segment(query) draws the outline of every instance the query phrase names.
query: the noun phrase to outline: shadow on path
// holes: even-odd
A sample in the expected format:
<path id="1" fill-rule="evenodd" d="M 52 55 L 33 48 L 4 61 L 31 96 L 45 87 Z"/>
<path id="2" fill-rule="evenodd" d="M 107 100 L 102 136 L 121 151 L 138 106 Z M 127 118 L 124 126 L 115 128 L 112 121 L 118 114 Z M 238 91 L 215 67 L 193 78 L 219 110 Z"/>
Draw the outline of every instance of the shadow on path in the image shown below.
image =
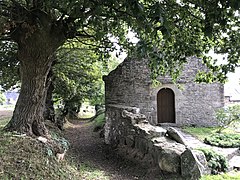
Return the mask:
<path id="1" fill-rule="evenodd" d="M 80 166 L 82 163 L 89 164 L 94 167 L 104 172 L 109 176 L 111 180 L 127 180 L 142 179 L 142 180 L 151 178 L 147 174 L 147 169 L 135 163 L 122 158 L 113 150 L 112 150 L 104 143 L 104 139 L 99 137 L 99 133 L 93 132 L 93 123 L 88 121 L 82 121 L 76 120 L 71 122 L 65 131 L 65 136 L 71 144 L 70 150 L 68 151 L 67 156 L 72 157 L 74 162 Z"/>

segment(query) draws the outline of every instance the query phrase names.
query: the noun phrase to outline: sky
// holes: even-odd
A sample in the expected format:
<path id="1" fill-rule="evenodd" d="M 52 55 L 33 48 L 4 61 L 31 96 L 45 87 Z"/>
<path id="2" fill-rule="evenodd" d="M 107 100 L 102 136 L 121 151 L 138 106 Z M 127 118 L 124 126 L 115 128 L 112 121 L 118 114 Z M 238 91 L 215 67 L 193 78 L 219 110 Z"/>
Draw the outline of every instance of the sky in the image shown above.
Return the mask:
<path id="1" fill-rule="evenodd" d="M 230 100 L 240 100 L 240 84 L 239 86 L 240 80 L 240 68 L 236 68 L 235 72 L 233 73 L 228 73 L 228 81 L 225 83 L 224 88 L 224 95 L 231 96 Z M 218 60 L 217 63 L 218 64 L 223 64 L 227 62 L 227 55 L 218 55 L 213 53 L 215 52 L 211 51 L 210 51 L 209 55 L 213 57 L 213 58 Z"/>

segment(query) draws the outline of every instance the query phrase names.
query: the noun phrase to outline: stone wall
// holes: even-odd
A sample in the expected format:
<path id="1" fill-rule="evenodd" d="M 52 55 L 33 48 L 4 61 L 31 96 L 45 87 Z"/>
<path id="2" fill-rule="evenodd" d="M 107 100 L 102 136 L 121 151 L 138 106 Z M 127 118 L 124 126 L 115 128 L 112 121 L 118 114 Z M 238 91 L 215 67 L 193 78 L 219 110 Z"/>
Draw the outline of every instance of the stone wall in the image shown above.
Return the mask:
<path id="1" fill-rule="evenodd" d="M 164 173 L 165 172 L 169 173 L 178 180 L 183 179 L 191 179 L 193 180 L 198 179 L 203 174 L 207 172 L 207 165 L 205 157 L 203 153 L 190 150 L 191 149 L 186 148 L 184 144 L 181 144 L 174 140 L 170 138 L 172 133 L 174 134 L 174 132 L 169 133 L 163 128 L 156 126 L 150 125 L 146 119 L 145 115 L 138 113 L 140 109 L 133 107 L 128 107 L 117 105 L 107 105 L 106 110 L 105 138 L 106 143 L 112 145 L 123 155 L 129 158 L 132 158 L 136 160 L 141 163 L 147 168 L 158 170 Z M 179 136 L 176 138 L 179 140 Z"/>
<path id="2" fill-rule="evenodd" d="M 163 88 L 169 88 L 174 91 L 175 99 L 175 107 L 176 125 L 213 126 L 217 124 L 214 115 L 215 110 L 224 106 L 224 90 L 223 85 L 218 83 L 206 84 L 205 83 L 197 84 L 193 82 L 198 70 L 206 70 L 206 67 L 202 64 L 200 59 L 192 57 L 193 58 L 189 58 L 183 69 L 182 75 L 177 79 L 177 85 L 173 83 L 169 77 L 159 77 L 158 80 L 162 83 L 157 87 L 151 87 L 150 71 L 148 67 L 148 59 L 130 59 L 128 58 L 113 71 L 109 75 L 104 77 L 106 92 L 106 105 L 110 104 L 114 104 L 138 107 L 141 111 L 141 113 L 145 115 L 150 123 L 154 125 L 158 124 L 157 119 L 157 93 Z"/>

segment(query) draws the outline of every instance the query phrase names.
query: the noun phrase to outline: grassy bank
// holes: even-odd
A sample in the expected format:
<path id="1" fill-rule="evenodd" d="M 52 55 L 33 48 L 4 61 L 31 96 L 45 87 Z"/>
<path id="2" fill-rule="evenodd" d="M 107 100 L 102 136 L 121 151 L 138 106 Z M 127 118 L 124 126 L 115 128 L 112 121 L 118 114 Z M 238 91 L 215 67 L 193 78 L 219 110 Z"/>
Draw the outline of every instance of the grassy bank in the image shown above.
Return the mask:
<path id="1" fill-rule="evenodd" d="M 10 119 L 10 117 L 2 117 L 0 120 L 0 179 L 47 179 L 52 180 L 59 179 L 63 180 L 68 179 L 78 180 L 80 179 L 89 180 L 93 180 L 97 179 L 102 180 L 106 180 L 110 178 L 100 170 L 94 167 L 94 165 L 84 163 L 76 164 L 73 157 L 70 157 L 67 152 L 64 161 L 58 161 L 55 155 L 48 145 L 42 143 L 35 138 L 30 137 L 26 136 L 22 136 L 15 133 L 4 132 L 3 128 L 7 123 Z M 58 133 L 51 131 L 51 134 L 59 135 Z"/>

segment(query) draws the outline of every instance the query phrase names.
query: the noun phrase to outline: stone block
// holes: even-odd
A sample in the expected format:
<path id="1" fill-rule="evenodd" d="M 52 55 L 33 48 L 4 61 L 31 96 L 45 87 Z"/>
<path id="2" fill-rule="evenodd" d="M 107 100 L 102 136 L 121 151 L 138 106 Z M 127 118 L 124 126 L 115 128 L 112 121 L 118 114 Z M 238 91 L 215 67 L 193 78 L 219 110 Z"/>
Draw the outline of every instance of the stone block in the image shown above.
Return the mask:
<path id="1" fill-rule="evenodd" d="M 208 172 L 207 163 L 206 159 L 203 153 L 199 151 L 193 151 L 189 149 L 186 149 L 184 153 L 181 156 L 181 175 L 186 178 L 192 180 L 200 179 L 200 177 Z"/>
<path id="2" fill-rule="evenodd" d="M 177 130 L 175 128 L 171 127 L 170 126 L 167 130 L 167 133 L 170 138 L 178 142 L 179 143 L 186 145 L 186 141 L 182 134 Z"/>
<path id="3" fill-rule="evenodd" d="M 167 130 L 161 127 L 155 126 L 154 125 L 154 129 L 149 131 L 149 132 L 151 135 L 151 137 L 155 137 L 164 136 L 166 135 Z"/>
<path id="4" fill-rule="evenodd" d="M 240 156 L 234 156 L 230 159 L 229 164 L 229 165 L 231 169 L 235 169 L 239 171 L 240 169 Z"/>
<path id="5" fill-rule="evenodd" d="M 158 155 L 158 163 L 159 167 L 162 171 L 166 171 L 167 172 L 180 174 L 181 170 L 181 162 L 180 155 L 175 151 L 171 149 L 164 149 L 158 153 L 161 153 L 159 154 Z"/>

